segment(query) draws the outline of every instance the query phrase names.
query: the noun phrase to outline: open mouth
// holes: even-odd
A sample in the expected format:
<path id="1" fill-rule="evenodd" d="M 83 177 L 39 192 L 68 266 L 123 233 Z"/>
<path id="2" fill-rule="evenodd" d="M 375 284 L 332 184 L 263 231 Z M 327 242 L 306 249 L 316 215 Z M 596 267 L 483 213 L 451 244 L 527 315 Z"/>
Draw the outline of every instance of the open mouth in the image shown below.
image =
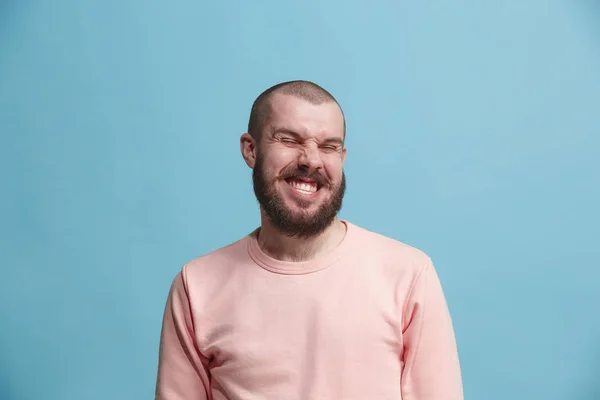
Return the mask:
<path id="1" fill-rule="evenodd" d="M 303 195 L 308 195 L 306 196 L 312 195 L 318 191 L 322 186 L 322 185 L 315 181 L 306 179 L 298 178 L 289 178 L 285 180 L 288 184 L 291 187 L 297 192 Z"/>

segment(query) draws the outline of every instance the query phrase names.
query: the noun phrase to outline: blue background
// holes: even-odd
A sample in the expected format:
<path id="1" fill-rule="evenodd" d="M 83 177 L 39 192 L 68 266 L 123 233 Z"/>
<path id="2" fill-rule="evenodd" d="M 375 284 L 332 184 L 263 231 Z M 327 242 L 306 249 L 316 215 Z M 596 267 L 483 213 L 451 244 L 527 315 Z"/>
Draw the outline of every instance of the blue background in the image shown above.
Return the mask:
<path id="1" fill-rule="evenodd" d="M 600 219 L 598 209 L 600 202 L 600 3 L 592 1 L 320 1 L 297 2 L 265 1 L 30 1 L 0 0 L 0 270 L 0 400 L 153 399 L 161 318 L 168 286 L 185 261 L 241 238 L 257 226 L 259 217 L 251 186 L 251 172 L 240 157 L 238 139 L 245 129 L 251 103 L 264 88 L 290 78 L 313 80 L 330 90 L 343 105 L 348 121 L 347 196 L 341 217 L 425 250 L 436 263 L 452 311 L 468 400 L 600 399 Z"/>

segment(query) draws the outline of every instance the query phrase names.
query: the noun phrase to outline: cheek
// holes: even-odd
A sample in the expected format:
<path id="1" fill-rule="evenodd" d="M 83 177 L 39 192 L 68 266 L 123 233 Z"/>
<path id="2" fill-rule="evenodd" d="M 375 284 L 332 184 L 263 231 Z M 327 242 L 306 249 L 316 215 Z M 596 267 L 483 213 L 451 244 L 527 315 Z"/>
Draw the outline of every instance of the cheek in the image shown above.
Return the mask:
<path id="1" fill-rule="evenodd" d="M 324 161 L 324 167 L 328 177 L 334 182 L 338 182 L 341 180 L 343 172 L 341 159 L 333 159 Z"/>
<path id="2" fill-rule="evenodd" d="M 297 150 L 287 148 L 283 148 L 276 151 L 271 152 L 268 157 L 265 158 L 265 166 L 268 166 L 269 169 L 276 171 L 278 171 L 286 167 L 295 162 L 298 158 Z"/>
<path id="3" fill-rule="evenodd" d="M 263 178 L 269 181 L 276 180 L 279 175 L 280 175 L 282 170 L 285 165 L 282 164 L 281 160 L 276 157 L 266 157 L 262 159 L 260 168 Z"/>
<path id="4" fill-rule="evenodd" d="M 281 146 L 273 152 L 272 157 L 273 159 L 282 164 L 289 164 L 289 163 L 297 160 L 299 156 L 299 150 L 291 148 L 285 146 Z"/>

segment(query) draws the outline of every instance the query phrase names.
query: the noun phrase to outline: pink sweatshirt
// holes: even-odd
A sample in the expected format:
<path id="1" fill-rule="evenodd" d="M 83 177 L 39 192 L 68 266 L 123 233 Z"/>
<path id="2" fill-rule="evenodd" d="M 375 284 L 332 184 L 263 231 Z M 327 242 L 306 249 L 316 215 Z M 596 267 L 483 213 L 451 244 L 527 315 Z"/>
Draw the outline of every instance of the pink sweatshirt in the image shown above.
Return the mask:
<path id="1" fill-rule="evenodd" d="M 273 259 L 261 251 L 254 236 L 250 235 L 228 246 L 198 258 L 185 265 L 172 284 L 165 311 L 161 337 L 156 395 L 159 400 L 207 399 L 252 400 L 454 400 L 463 399 L 460 367 L 451 319 L 438 277 L 429 257 L 417 249 L 343 221 L 349 228 L 342 243 L 326 256 L 306 262 L 284 262 Z"/>

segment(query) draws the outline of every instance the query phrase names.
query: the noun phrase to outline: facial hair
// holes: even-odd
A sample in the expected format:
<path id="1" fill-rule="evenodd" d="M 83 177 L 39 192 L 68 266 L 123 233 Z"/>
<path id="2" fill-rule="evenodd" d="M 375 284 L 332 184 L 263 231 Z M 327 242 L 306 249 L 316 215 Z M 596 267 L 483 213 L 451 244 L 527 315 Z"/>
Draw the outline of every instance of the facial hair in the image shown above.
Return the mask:
<path id="1" fill-rule="evenodd" d="M 336 186 L 328 178 L 318 173 L 310 174 L 295 167 L 291 167 L 281 172 L 280 177 L 282 181 L 291 178 L 306 178 L 316 180 L 322 187 L 327 187 L 331 190 L 332 196 L 328 201 L 320 206 L 316 213 L 308 214 L 303 210 L 293 212 L 286 206 L 283 198 L 276 190 L 274 181 L 269 181 L 265 174 L 262 155 L 259 151 L 252 173 L 254 192 L 259 203 L 266 215 L 277 230 L 286 236 L 305 239 L 313 237 L 323 232 L 330 226 L 341 209 L 346 187 L 345 174 L 342 170 L 342 178 Z M 312 203 L 299 201 L 300 208 L 305 208 Z"/>

